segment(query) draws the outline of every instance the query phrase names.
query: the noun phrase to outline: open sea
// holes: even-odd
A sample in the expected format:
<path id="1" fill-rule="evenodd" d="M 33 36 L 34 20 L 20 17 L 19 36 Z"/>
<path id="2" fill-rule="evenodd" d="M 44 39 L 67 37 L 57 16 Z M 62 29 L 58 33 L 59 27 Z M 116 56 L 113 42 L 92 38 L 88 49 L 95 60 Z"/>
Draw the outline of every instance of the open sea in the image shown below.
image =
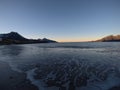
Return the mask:
<path id="1" fill-rule="evenodd" d="M 18 77 L 21 77 L 21 74 L 24 74 L 26 79 L 22 82 L 23 84 L 25 81 L 29 81 L 31 85 L 34 85 L 39 90 L 120 90 L 120 42 L 82 42 L 78 43 L 58 43 L 38 44 L 32 44 L 12 45 L 1 45 L 0 48 L 0 62 L 4 62 L 5 63 L 9 66 L 11 70 L 17 73 L 19 73 Z M 5 90 L 5 87 L 7 87 L 7 81 L 2 80 L 5 82 L 0 81 L 0 90 Z M 19 84 L 16 85 L 17 81 L 16 79 L 16 83 L 13 83 L 9 88 L 9 90 L 13 90 L 12 87 L 17 87 L 16 88 L 16 90 L 18 90 Z M 0 71 L 0 77 L 4 77 L 4 75 L 2 75 L 1 70 L 6 68 L 1 68 Z M 14 78 L 15 80 L 14 75 L 10 77 L 10 80 Z M 19 89 L 22 90 L 28 90 L 22 87 L 19 87 L 24 89 Z M 26 86 L 23 87 L 30 87 L 30 85 Z M 9 75 L 9 71 L 8 69 L 8 74 L 6 75 Z M 35 90 L 37 89 L 33 89 L 31 90 Z M 4 83 L 4 88 L 3 86 Z"/>

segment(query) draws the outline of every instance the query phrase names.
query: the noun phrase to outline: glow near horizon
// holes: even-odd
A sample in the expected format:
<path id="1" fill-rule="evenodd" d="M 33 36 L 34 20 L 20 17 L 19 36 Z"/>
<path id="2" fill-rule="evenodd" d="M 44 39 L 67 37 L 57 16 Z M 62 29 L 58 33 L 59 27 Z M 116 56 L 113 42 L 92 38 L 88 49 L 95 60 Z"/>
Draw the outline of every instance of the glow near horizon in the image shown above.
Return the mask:
<path id="1" fill-rule="evenodd" d="M 105 36 L 107 35 L 116 34 L 120 34 L 120 0 L 0 0 L 0 33 L 7 33 L 11 31 L 14 31 L 19 33 L 28 38 L 44 38 L 44 37 L 48 38 L 62 42 L 67 42 L 86 41 L 95 40 Z"/>

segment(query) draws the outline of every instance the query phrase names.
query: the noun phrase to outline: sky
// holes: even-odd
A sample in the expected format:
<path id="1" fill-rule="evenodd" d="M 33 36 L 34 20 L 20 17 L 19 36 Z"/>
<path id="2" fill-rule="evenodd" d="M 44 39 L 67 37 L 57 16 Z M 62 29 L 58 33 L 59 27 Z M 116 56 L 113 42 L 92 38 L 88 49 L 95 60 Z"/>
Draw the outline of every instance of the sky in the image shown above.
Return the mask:
<path id="1" fill-rule="evenodd" d="M 85 41 L 89 41 L 99 39 L 105 36 L 113 34 L 114 35 L 120 34 L 120 0 L 0 0 L 0 33 L 7 33 L 13 31 L 17 32 L 21 34 L 27 38 L 44 38 L 44 37 L 55 40 L 61 42 L 72 42 Z"/>

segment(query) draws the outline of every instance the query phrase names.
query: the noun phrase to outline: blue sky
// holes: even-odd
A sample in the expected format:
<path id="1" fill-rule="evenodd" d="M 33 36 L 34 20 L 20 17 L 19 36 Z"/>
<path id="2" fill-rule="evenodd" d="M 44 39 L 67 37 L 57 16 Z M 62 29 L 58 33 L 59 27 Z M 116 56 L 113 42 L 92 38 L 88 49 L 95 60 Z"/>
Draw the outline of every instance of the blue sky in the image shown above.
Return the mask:
<path id="1" fill-rule="evenodd" d="M 44 37 L 59 41 L 64 41 L 68 42 L 75 41 L 84 41 L 95 40 L 105 36 L 108 35 L 115 34 L 113 35 L 120 34 L 120 0 L 0 0 L 0 33 L 6 33 L 11 31 L 15 31 L 18 32 L 24 36 L 28 38 L 44 38 Z"/>

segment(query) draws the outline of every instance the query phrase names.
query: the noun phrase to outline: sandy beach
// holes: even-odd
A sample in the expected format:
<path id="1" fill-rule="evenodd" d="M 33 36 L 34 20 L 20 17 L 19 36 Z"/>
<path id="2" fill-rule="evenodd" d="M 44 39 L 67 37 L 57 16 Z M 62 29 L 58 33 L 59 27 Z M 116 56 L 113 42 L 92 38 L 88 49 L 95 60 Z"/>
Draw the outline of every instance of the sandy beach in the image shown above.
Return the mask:
<path id="1" fill-rule="evenodd" d="M 0 63 L 0 90 L 38 90 L 37 87 L 32 85 L 29 80 L 26 80 L 26 75 L 23 73 L 19 73 L 12 70 L 11 69 L 7 63 L 1 62 Z"/>
<path id="2" fill-rule="evenodd" d="M 89 42 L 91 43 L 64 43 L 44 44 L 40 44 L 18 45 L 11 45 L 1 46 L 0 49 L 0 90 L 120 90 L 120 53 L 119 55 L 120 49 L 120 43 L 112 43 L 114 42 L 108 43 L 93 43 Z"/>

